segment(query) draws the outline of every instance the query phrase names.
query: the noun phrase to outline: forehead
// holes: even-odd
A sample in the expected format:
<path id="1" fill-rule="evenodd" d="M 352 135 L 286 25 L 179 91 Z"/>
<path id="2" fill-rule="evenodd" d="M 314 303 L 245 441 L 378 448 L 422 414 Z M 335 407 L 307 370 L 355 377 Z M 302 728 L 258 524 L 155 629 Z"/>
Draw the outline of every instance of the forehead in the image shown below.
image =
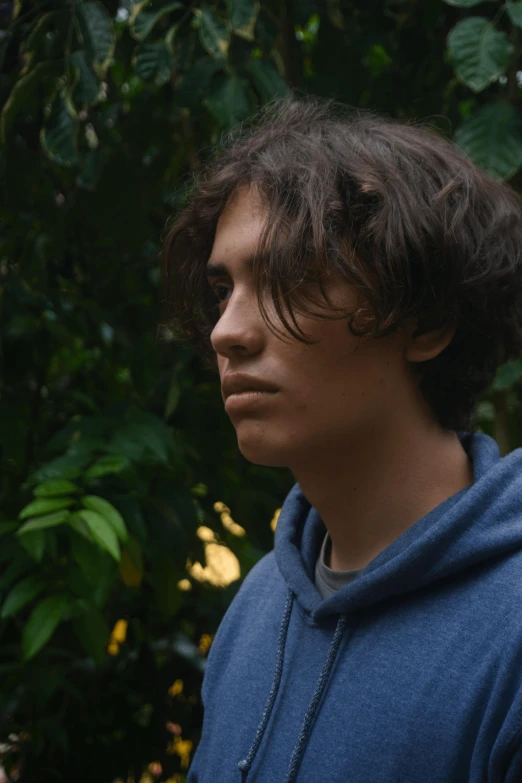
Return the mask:
<path id="1" fill-rule="evenodd" d="M 212 251 L 210 255 L 209 263 L 217 259 L 222 260 L 226 258 L 243 256 L 253 254 L 256 248 L 265 223 L 265 209 L 258 194 L 254 190 L 243 188 L 235 193 L 228 201 L 218 220 Z"/>

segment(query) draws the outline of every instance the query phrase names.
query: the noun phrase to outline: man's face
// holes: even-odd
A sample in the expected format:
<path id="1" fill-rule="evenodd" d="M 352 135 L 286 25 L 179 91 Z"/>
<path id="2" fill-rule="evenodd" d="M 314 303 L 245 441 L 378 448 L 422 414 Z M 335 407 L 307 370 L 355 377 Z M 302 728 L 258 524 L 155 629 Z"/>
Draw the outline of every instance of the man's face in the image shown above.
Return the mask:
<path id="1" fill-rule="evenodd" d="M 365 342 L 351 335 L 346 318 L 331 321 L 295 314 L 300 327 L 317 342 L 309 345 L 300 342 L 285 332 L 283 337 L 273 334 L 263 320 L 255 295 L 252 274 L 245 263 L 255 250 L 264 222 L 264 210 L 254 191 L 242 189 L 229 203 L 220 217 L 209 262 L 226 264 L 228 275 L 208 279 L 223 301 L 220 307 L 220 318 L 212 332 L 211 341 L 216 352 L 221 382 L 226 374 L 243 372 L 274 384 L 279 391 L 254 404 L 227 411 L 237 434 L 239 449 L 245 458 L 257 464 L 297 469 L 323 457 L 329 459 L 363 442 L 368 446 L 368 438 L 376 438 L 375 445 L 384 437 L 390 417 L 402 416 L 414 400 L 415 388 L 404 357 L 400 334 Z M 342 278 L 334 277 L 326 287 L 334 304 L 350 307 L 355 301 L 352 289 Z M 272 302 L 267 298 L 269 314 L 275 313 Z M 271 318 L 279 329 L 280 321 Z"/>

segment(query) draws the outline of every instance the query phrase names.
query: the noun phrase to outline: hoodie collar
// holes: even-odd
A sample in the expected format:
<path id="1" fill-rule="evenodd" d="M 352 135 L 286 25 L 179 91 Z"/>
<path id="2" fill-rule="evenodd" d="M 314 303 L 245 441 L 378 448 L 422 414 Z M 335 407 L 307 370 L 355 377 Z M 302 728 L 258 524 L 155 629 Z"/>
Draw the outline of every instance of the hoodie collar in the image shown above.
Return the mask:
<path id="1" fill-rule="evenodd" d="M 314 578 L 316 560 L 327 529 L 316 510 L 306 499 L 299 484 L 295 484 L 287 496 L 280 512 L 275 532 L 274 551 L 279 570 L 303 611 L 314 623 L 330 615 L 349 613 L 394 595 L 405 593 L 480 562 L 522 546 L 522 449 L 517 449 L 501 459 L 496 441 L 485 433 L 456 433 L 473 464 L 473 483 L 448 498 L 413 524 L 360 571 L 357 579 L 323 600 L 315 585 Z"/>

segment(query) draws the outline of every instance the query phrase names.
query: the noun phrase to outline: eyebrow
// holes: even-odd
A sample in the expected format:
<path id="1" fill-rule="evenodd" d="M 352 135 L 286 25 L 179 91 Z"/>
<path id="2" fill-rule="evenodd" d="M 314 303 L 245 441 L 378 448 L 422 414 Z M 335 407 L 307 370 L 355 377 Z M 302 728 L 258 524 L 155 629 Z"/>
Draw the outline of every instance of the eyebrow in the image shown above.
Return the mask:
<path id="1" fill-rule="evenodd" d="M 215 261 L 207 263 L 205 270 L 206 278 L 209 278 L 225 276 L 232 277 L 228 268 L 224 262 L 220 261 Z M 248 270 L 252 271 L 254 262 L 254 258 L 251 254 L 245 261 L 245 264 Z"/>

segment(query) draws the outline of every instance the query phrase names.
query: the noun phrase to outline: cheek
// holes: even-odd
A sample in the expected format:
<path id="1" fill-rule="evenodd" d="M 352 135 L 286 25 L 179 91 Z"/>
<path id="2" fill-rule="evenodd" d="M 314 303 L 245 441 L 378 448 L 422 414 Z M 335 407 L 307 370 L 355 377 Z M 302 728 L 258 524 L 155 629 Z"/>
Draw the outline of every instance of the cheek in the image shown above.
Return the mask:
<path id="1" fill-rule="evenodd" d="M 356 352 L 353 345 L 333 345 L 324 342 L 322 350 L 319 344 L 313 347 L 318 350 L 306 358 L 301 356 L 295 367 L 296 371 L 296 411 L 313 412 L 314 416 L 320 416 L 323 421 L 344 418 L 349 411 L 362 413 L 365 408 L 384 409 L 394 395 L 395 382 L 389 356 L 376 354 L 374 350 L 366 350 L 362 344 Z"/>

